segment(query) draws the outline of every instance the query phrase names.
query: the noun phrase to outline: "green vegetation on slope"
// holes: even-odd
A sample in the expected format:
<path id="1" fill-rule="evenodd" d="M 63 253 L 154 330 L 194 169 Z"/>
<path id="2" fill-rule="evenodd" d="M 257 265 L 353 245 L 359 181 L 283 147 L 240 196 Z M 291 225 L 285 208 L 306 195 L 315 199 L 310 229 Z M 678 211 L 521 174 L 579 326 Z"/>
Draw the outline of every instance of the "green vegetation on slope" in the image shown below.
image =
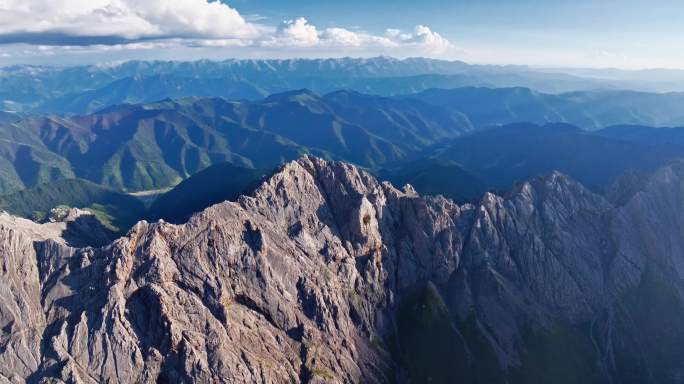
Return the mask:
<path id="1" fill-rule="evenodd" d="M 467 352 L 464 342 L 451 321 L 447 307 L 437 289 L 431 282 L 424 287 L 419 289 L 405 298 L 398 312 L 398 333 L 397 338 L 400 357 L 409 374 L 412 383 L 473 383 L 472 373 L 469 368 L 469 361 Z"/>
<path id="2" fill-rule="evenodd" d="M 461 203 L 480 198 L 489 189 L 486 183 L 473 174 L 465 170 L 455 162 L 428 158 L 414 162 L 404 166 L 379 172 L 379 177 L 390 182 L 398 188 L 408 184 L 412 185 L 421 195 L 442 195 Z"/>
<path id="3" fill-rule="evenodd" d="M 684 373 L 681 356 L 684 356 L 684 306 L 682 306 L 681 290 L 667 282 L 672 281 L 681 282 L 675 272 L 669 276 L 656 272 L 659 267 L 648 266 L 638 287 L 624 294 L 616 316 L 619 320 L 615 328 L 614 347 L 616 351 L 616 371 L 621 373 L 620 383 L 656 383 L 669 384 L 680 383 Z M 641 356 L 634 356 L 625 351 L 642 351 Z M 639 333 L 634 333 L 633 329 L 638 329 Z M 631 338 L 626 336 L 631 334 L 635 336 Z"/>
<path id="4" fill-rule="evenodd" d="M 136 222 L 145 216 L 145 208 L 139 200 L 129 195 L 106 188 L 85 180 L 77 179 L 66 179 L 40 185 L 8 195 L 0 197 L 0 208 L 20 216 L 39 219 L 45 217 L 51 209 L 60 206 L 66 206 L 87 209 L 94 213 L 100 221 L 112 230 L 116 232 L 126 231 Z"/>
<path id="5" fill-rule="evenodd" d="M 472 357 L 473 384 L 502 384 L 507 383 L 505 374 L 500 366 L 496 353 L 490 342 L 485 336 L 478 322 L 474 313 L 459 325 L 459 330 L 467 345 Z"/>
<path id="6" fill-rule="evenodd" d="M 532 383 L 595 384 L 604 383 L 606 378 L 599 365 L 599 359 L 587 332 L 578 327 L 560 323 L 555 323 L 547 329 L 525 330 L 522 336 L 521 351 L 521 365 L 506 372 L 500 367 L 495 351 L 472 314 L 464 321 L 456 325 L 452 320 L 448 309 L 436 287 L 431 283 L 407 296 L 401 304 L 397 315 L 398 325 L 397 343 L 395 347 L 402 364 L 407 369 L 411 383 L 501 384 L 506 383 L 523 384 Z"/>
<path id="7" fill-rule="evenodd" d="M 511 373 L 512 382 L 517 384 L 534 383 L 581 384 L 600 384 L 606 382 L 606 377 L 601 371 L 597 354 L 587 334 L 578 328 L 566 324 L 556 323 L 547 329 L 541 329 L 534 331 L 528 329 L 523 332 L 523 347 L 522 366 Z"/>
<path id="8" fill-rule="evenodd" d="M 16 215 L 40 221 L 47 219 L 55 208 L 63 210 L 73 207 L 89 210 L 104 224 L 114 232 L 121 233 L 126 231 L 139 220 L 146 219 L 156 220 L 163 219 L 169 222 L 180 223 L 188 219 L 191 215 L 217 203 L 227 200 L 234 200 L 240 195 L 256 185 L 268 172 L 238 166 L 228 163 L 222 163 L 207 168 L 188 178 L 175 187 L 156 198 L 148 209 L 140 198 L 80 179 L 65 179 L 39 185 L 0 197 L 0 209 Z"/>
<path id="9" fill-rule="evenodd" d="M 368 167 L 377 167 L 403 159 L 443 139 L 450 139 L 471 128 L 462 116 L 442 111 L 425 103 L 350 94 L 344 99 L 339 95 L 324 97 L 306 90 L 300 90 L 274 95 L 264 100 L 253 102 L 194 97 L 175 101 L 168 100 L 142 105 L 126 105 L 111 107 L 94 114 L 76 117 L 46 117 L 25 119 L 12 124 L 0 124 L 0 174 L 5 173 L 14 181 L 3 187 L 8 190 L 27 187 L 59 178 L 75 177 L 129 192 L 166 188 L 213 164 L 228 162 L 252 168 L 271 168 L 308 153 L 329 159 L 341 159 Z M 365 97 L 375 101 L 369 104 Z"/>
<path id="10" fill-rule="evenodd" d="M 178 223 L 185 221 L 194 213 L 198 212 L 214 204 L 227 200 L 234 200 L 241 194 L 261 180 L 267 171 L 239 167 L 229 163 L 222 163 L 210 167 L 196 174 L 182 182 L 174 188 L 157 198 L 150 208 L 150 216 L 153 220 L 162 219 L 169 222 Z"/>

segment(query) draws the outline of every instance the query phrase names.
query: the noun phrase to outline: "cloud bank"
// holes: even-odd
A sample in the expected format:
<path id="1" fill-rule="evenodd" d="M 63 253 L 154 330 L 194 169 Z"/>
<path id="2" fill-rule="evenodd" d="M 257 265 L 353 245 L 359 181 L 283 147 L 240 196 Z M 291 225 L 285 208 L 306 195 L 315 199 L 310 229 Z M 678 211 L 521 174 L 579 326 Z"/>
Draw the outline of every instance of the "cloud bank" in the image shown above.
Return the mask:
<path id="1" fill-rule="evenodd" d="M 297 19 L 284 21 L 278 27 L 274 36 L 263 41 L 261 45 L 272 46 L 279 46 L 310 47 L 314 46 L 333 47 L 371 47 L 388 48 L 413 47 L 436 53 L 443 53 L 452 47 L 451 43 L 437 33 L 432 31 L 426 26 L 422 25 L 416 26 L 413 32 L 405 33 L 396 29 L 388 29 L 382 37 L 363 32 L 358 32 L 339 27 L 335 27 L 319 30 L 302 17 Z"/>
<path id="2" fill-rule="evenodd" d="M 235 9 L 216 1 L 196 0 L 64 0 L 0 0 L 0 35 L 5 42 L 18 42 L 44 44 L 58 44 L 60 38 L 73 45 L 90 45 L 98 43 L 107 44 L 111 42 L 129 42 L 152 39 L 179 38 L 252 38 L 259 35 L 258 27 L 247 22 Z"/>
<path id="3" fill-rule="evenodd" d="M 188 47 L 252 47 L 277 50 L 289 49 L 306 50 L 322 50 L 340 48 L 363 50 L 375 50 L 384 54 L 399 49 L 409 50 L 421 55 L 443 55 L 454 47 L 449 41 L 426 26 L 420 24 L 412 31 L 389 29 L 383 34 L 375 34 L 338 27 L 319 29 L 303 17 L 284 21 L 276 26 L 260 24 L 258 19 L 244 17 L 235 9 L 219 1 L 201 0 L 0 0 L 0 44 L 28 44 L 38 46 L 69 47 L 100 47 L 104 50 L 126 48 L 183 46 Z"/>

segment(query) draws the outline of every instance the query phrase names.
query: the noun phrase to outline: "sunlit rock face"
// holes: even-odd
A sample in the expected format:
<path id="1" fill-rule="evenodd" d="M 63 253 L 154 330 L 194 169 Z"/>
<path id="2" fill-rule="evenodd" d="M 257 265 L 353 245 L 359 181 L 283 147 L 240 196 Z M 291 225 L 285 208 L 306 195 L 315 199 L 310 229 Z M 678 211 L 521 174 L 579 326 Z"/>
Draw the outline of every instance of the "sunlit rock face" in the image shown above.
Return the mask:
<path id="1" fill-rule="evenodd" d="M 445 382 L 678 383 L 683 374 L 681 360 L 684 345 L 684 288 L 681 283 L 684 270 L 684 167 L 679 163 L 663 168 L 635 187 L 622 179 L 619 204 L 597 195 L 558 172 L 517 186 L 507 198 L 486 193 L 478 204 L 459 205 L 441 197 L 420 197 L 409 187 L 400 190 L 350 165 L 307 157 L 283 166 L 249 196 L 211 206 L 182 225 L 140 222 L 124 237 L 102 247 L 82 247 L 94 241 L 74 241 L 74 234 L 94 233 L 96 222 L 79 221 L 79 231 L 68 232 L 64 223 L 37 224 L 4 214 L 0 218 L 0 382 L 211 382 L 322 383 Z"/>

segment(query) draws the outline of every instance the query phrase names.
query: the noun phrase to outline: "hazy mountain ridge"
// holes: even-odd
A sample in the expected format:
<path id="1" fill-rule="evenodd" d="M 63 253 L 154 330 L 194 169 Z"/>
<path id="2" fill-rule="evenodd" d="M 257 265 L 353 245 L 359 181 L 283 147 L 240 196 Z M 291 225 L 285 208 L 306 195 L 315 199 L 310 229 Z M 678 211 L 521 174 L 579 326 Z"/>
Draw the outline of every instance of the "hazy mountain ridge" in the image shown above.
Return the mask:
<path id="1" fill-rule="evenodd" d="M 651 127 L 631 125 L 631 126 L 620 125 L 606 128 L 597 132 L 601 136 L 609 138 L 629 141 L 647 144 L 656 145 L 666 144 L 679 145 L 684 144 L 684 129 L 654 129 Z"/>
<path id="2" fill-rule="evenodd" d="M 102 249 L 74 249 L 33 223 L 29 229 L 1 225 L 0 236 L 5 268 L 1 273 L 12 293 L 0 305 L 9 309 L 20 303 L 38 316 L 24 317 L 25 311 L 0 311 L 3 329 L 10 329 L 12 337 L 2 340 L 0 373 L 5 377 L 87 382 L 107 380 L 149 382 L 164 380 L 191 382 L 383 382 L 395 380 L 446 382 L 561 382 L 676 383 L 681 372 L 678 364 L 684 339 L 684 329 L 677 320 L 684 311 L 684 288 L 679 266 L 684 244 L 677 232 L 684 222 L 681 211 L 684 168 L 680 162 L 655 172 L 620 208 L 557 172 L 521 185 L 506 199 L 488 193 L 478 204 L 460 206 L 441 198 L 420 197 L 410 191 L 400 191 L 347 164 L 305 158 L 285 165 L 249 197 L 213 206 L 182 225 L 139 223 L 127 236 Z M 657 312 L 643 312 L 645 302 Z"/>
<path id="3" fill-rule="evenodd" d="M 518 123 L 481 131 L 460 137 L 435 149 L 430 156 L 437 159 L 455 162 L 466 170 L 476 175 L 490 185 L 500 189 L 508 189 L 515 181 L 523 181 L 535 176 L 558 170 L 569 175 L 595 190 L 599 191 L 609 186 L 618 177 L 628 170 L 636 170 L 651 172 L 675 159 L 684 157 L 684 147 L 679 143 L 668 141 L 631 140 L 622 138 L 621 127 L 610 128 L 606 131 L 587 132 L 568 124 L 549 124 L 541 126 L 533 124 Z M 642 128 L 647 132 L 652 131 L 657 138 L 659 132 L 676 137 L 684 132 L 681 128 Z M 629 137 L 631 133 L 628 128 L 624 136 Z"/>
<path id="4" fill-rule="evenodd" d="M 203 95 L 241 99 L 257 99 L 264 96 L 293 89 L 308 88 L 322 94 L 341 89 L 353 89 L 361 92 L 385 95 L 409 94 L 436 87 L 449 88 L 468 86 L 511 87 L 521 86 L 552 93 L 601 89 L 632 89 L 644 91 L 684 91 L 684 82 L 659 83 L 650 85 L 642 79 L 632 82 L 613 78 L 601 79 L 596 76 L 582 76 L 520 66 L 472 65 L 457 61 L 447 61 L 418 58 L 400 60 L 386 57 L 364 59 L 347 58 L 333 59 L 239 60 L 214 61 L 204 60 L 192 62 L 133 61 L 120 64 L 66 67 L 17 66 L 0 68 L 0 100 L 2 108 L 19 112 L 60 113 L 84 114 L 112 104 L 150 102 L 153 98 L 182 97 Z M 148 93 L 138 91 L 143 87 L 152 91 Z"/>
<path id="5" fill-rule="evenodd" d="M 549 94 L 522 87 L 506 88 L 465 87 L 456 89 L 431 89 L 415 94 L 403 96 L 409 99 L 415 99 L 461 112 L 468 116 L 477 126 L 525 122 L 538 124 L 553 123 L 568 123 L 590 131 L 617 125 L 638 125 L 656 127 L 684 126 L 684 113 L 681 108 L 684 103 L 684 93 L 648 93 L 622 90 L 606 91 L 587 91 L 556 94 Z"/>

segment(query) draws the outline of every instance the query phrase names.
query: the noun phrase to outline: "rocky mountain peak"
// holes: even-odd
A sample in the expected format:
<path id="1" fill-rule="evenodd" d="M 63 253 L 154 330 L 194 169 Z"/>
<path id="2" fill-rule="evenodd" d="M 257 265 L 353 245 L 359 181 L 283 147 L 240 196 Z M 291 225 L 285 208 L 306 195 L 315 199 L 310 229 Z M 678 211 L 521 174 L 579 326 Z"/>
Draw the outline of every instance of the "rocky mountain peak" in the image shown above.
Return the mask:
<path id="1" fill-rule="evenodd" d="M 508 198 L 486 193 L 479 204 L 457 205 L 450 200 L 398 189 L 349 164 L 305 157 L 285 165 L 248 196 L 211 206 L 182 225 L 140 222 L 127 235 L 101 248 L 80 248 L 50 229 L 63 223 L 37 224 L 1 215 L 0 238 L 4 268 L 0 275 L 8 293 L 0 301 L 1 352 L 0 375 L 10 381 L 50 379 L 56 382 L 278 382 L 332 383 L 405 381 L 474 382 L 493 375 L 509 382 L 530 382 L 552 373 L 536 371 L 544 358 L 539 351 L 568 357 L 554 362 L 553 370 L 568 370 L 582 377 L 622 381 L 626 361 L 637 367 L 634 374 L 659 379 L 651 382 L 677 382 L 676 338 L 669 343 L 630 343 L 638 338 L 658 338 L 664 325 L 681 329 L 667 319 L 640 317 L 640 303 L 667 296 L 668 316 L 684 310 L 680 273 L 682 242 L 675 242 L 678 233 L 654 229 L 658 220 L 667 220 L 667 228 L 679 228 L 681 197 L 663 186 L 681 186 L 682 174 L 665 168 L 650 179 L 648 187 L 620 208 L 557 172 L 521 185 Z M 641 358 L 634 348 L 645 345 L 662 359 Z"/>

